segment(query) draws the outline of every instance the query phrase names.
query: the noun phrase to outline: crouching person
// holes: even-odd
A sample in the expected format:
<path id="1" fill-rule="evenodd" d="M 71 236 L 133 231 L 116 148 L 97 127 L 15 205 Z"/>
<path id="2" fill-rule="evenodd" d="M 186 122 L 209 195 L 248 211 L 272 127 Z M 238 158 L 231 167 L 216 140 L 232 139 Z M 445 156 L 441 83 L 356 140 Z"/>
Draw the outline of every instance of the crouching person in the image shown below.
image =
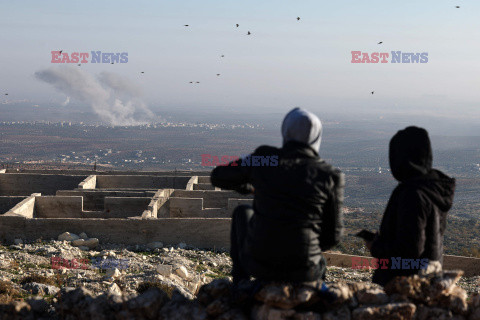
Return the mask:
<path id="1" fill-rule="evenodd" d="M 325 278 L 326 262 L 321 251 L 328 250 L 340 242 L 343 232 L 342 210 L 344 181 L 344 175 L 319 157 L 322 128 L 321 122 L 317 116 L 303 109 L 295 108 L 286 115 L 282 125 L 283 147 L 259 146 L 247 161 L 240 159 L 225 166 L 216 167 L 211 174 L 212 185 L 225 189 L 235 190 L 243 194 L 254 193 L 253 207 L 244 205 L 239 206 L 233 211 L 231 237 L 231 256 L 233 263 L 232 275 L 234 284 L 251 276 L 263 280 L 278 280 L 296 282 L 312 282 Z M 254 157 L 274 159 L 268 166 L 252 166 Z"/>
<path id="2" fill-rule="evenodd" d="M 388 262 L 385 266 L 376 269 L 372 281 L 384 286 L 394 277 L 441 270 L 443 251 L 443 240 L 446 227 L 447 214 L 452 206 L 455 186 L 455 179 L 449 177 L 437 170 L 432 168 L 432 153 L 430 141 L 427 131 L 421 128 L 412 126 L 400 131 L 391 138 L 389 149 L 389 158 L 392 175 L 400 182 L 393 192 L 387 205 L 381 224 L 379 233 L 374 241 L 366 243 L 373 256 Z"/>

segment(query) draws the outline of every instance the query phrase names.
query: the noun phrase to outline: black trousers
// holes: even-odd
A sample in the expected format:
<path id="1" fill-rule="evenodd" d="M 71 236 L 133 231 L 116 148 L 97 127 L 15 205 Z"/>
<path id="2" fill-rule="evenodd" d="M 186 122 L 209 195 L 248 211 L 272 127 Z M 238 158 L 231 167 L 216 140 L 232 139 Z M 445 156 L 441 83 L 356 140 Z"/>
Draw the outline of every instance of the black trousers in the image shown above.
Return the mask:
<path id="1" fill-rule="evenodd" d="M 254 211 L 252 207 L 248 205 L 240 205 L 235 208 L 232 215 L 231 238 L 231 242 L 230 255 L 233 263 L 232 270 L 233 283 L 236 284 L 241 280 L 245 279 L 249 279 L 250 275 L 244 268 L 240 259 L 240 253 L 242 250 L 246 239 L 248 226 L 250 219 L 254 216 Z"/>
<path id="2" fill-rule="evenodd" d="M 254 211 L 252 207 L 248 205 L 239 205 L 234 209 L 232 217 L 231 236 L 231 241 L 230 254 L 232 261 L 232 271 L 233 283 L 235 284 L 244 279 L 249 279 L 250 275 L 243 265 L 240 257 L 246 238 L 249 223 L 254 214 Z M 326 268 L 324 268 L 319 280 L 325 280 L 326 274 Z M 322 259 L 321 265 L 326 266 L 326 259 L 322 254 L 321 261 Z"/>

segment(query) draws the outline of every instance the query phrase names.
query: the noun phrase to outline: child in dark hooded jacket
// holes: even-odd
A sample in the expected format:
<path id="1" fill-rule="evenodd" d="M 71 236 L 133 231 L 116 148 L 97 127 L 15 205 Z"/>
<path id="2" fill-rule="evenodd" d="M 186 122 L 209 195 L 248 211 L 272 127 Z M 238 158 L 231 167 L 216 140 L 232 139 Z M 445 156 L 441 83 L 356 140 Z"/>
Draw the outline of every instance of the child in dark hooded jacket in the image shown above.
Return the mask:
<path id="1" fill-rule="evenodd" d="M 400 183 L 394 190 L 387 205 L 382 221 L 379 233 L 375 240 L 367 245 L 370 249 L 372 256 L 381 259 L 389 259 L 388 268 L 384 269 L 380 268 L 376 269 L 372 281 L 381 285 L 385 285 L 396 276 L 409 275 L 417 273 L 427 265 L 423 262 L 443 264 L 443 240 L 446 227 L 447 213 L 452 208 L 455 186 L 455 179 L 449 177 L 440 171 L 432 168 L 432 151 L 429 136 L 425 129 L 412 126 L 398 132 L 390 141 L 389 152 L 390 165 L 392 174 Z"/>

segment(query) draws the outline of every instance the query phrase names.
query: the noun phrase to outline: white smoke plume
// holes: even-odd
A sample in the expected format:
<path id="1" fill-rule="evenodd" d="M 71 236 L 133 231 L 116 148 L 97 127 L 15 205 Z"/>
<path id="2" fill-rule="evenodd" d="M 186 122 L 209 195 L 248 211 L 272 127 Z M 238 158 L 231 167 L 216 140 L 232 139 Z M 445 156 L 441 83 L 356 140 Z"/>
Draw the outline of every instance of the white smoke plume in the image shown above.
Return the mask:
<path id="1" fill-rule="evenodd" d="M 88 103 L 97 114 L 105 121 L 113 125 L 138 125 L 153 122 L 157 120 L 155 115 L 150 111 L 140 97 L 140 90 L 128 81 L 113 73 L 107 72 L 100 73 L 96 78 L 85 71 L 78 68 L 67 66 L 53 67 L 43 70 L 35 72 L 35 77 L 40 80 L 52 85 L 59 91 L 65 94 L 67 98 L 63 105 L 67 105 L 70 101 L 70 98 Z"/>
<path id="2" fill-rule="evenodd" d="M 64 106 L 68 105 L 70 101 L 70 97 L 67 96 L 66 100 L 61 104 Z"/>

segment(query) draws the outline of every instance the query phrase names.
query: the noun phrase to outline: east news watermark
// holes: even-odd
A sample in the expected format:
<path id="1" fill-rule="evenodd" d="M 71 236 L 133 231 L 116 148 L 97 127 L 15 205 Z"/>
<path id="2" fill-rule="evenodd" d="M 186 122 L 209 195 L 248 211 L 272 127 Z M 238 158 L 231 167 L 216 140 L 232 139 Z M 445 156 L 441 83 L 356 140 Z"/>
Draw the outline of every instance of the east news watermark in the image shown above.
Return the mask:
<path id="1" fill-rule="evenodd" d="M 394 64 L 399 63 L 428 63 L 428 52 L 404 52 L 400 51 L 382 52 L 373 52 L 371 53 L 359 51 L 351 51 L 351 63 L 390 63 Z"/>
<path id="2" fill-rule="evenodd" d="M 254 167 L 267 166 L 278 166 L 278 155 L 263 156 L 259 156 L 249 155 L 241 157 L 237 156 L 223 155 L 219 156 L 208 154 L 202 154 L 201 156 L 202 160 L 201 165 L 204 166 L 250 166 Z M 240 163 L 237 161 L 241 159 Z"/>
<path id="3" fill-rule="evenodd" d="M 73 64 L 82 63 L 82 64 L 89 63 L 107 63 L 111 64 L 120 63 L 128 63 L 128 52 L 116 52 L 118 53 L 110 52 L 95 51 L 85 52 L 76 52 L 68 53 L 61 50 L 59 51 L 51 51 L 51 63 L 75 63 Z"/>
<path id="4" fill-rule="evenodd" d="M 403 269 L 401 270 L 414 269 L 416 270 L 421 269 L 427 269 L 429 263 L 429 259 L 425 258 L 419 259 L 409 259 L 398 257 L 393 257 L 390 259 L 386 258 L 382 259 L 375 258 L 351 257 L 352 269 L 389 269 L 389 264 L 391 261 L 390 269 Z"/>

